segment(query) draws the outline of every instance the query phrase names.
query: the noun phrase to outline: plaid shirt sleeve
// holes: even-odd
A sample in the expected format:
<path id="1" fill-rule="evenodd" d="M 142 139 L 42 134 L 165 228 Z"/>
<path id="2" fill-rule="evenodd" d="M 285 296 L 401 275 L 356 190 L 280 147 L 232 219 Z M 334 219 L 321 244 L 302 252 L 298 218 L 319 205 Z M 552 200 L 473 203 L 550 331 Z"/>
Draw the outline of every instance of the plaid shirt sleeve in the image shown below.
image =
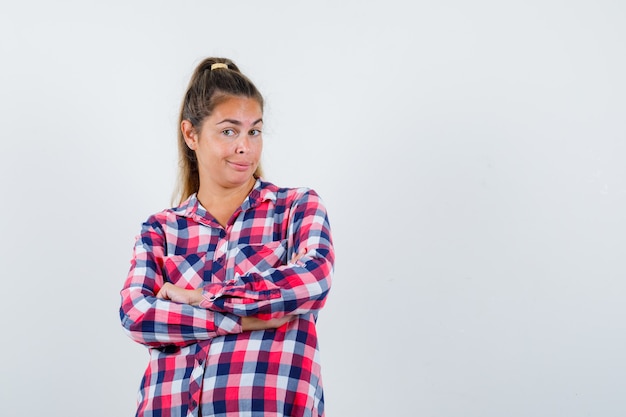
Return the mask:
<path id="1" fill-rule="evenodd" d="M 289 257 L 305 248 L 307 254 L 294 263 L 288 262 L 284 265 L 275 266 L 271 259 L 276 253 L 246 253 L 235 267 L 235 278 L 224 282 L 210 284 L 204 287 L 202 307 L 212 311 L 240 316 L 253 316 L 266 319 L 315 312 L 323 307 L 330 288 L 334 261 L 334 252 L 326 210 L 319 197 L 313 190 L 308 190 L 295 199 L 290 211 L 287 241 L 290 250 L 285 254 Z"/>
<path id="2" fill-rule="evenodd" d="M 137 342 L 154 347 L 161 347 L 170 345 L 183 346 L 222 335 L 241 332 L 240 318 L 232 315 L 155 298 L 164 281 L 162 271 L 165 248 L 165 240 L 160 221 L 153 215 L 142 227 L 141 234 L 137 237 L 129 274 L 121 292 L 122 302 L 120 309 L 121 322 L 128 335 Z"/>

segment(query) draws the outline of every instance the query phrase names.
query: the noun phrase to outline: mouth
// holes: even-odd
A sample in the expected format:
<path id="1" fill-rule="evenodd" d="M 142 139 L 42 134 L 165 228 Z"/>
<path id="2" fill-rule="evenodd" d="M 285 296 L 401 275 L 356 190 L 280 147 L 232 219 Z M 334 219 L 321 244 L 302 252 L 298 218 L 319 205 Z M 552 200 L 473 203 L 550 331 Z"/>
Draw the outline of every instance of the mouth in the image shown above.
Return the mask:
<path id="1" fill-rule="evenodd" d="M 244 171 L 248 170 L 251 166 L 253 164 L 244 162 L 239 162 L 227 161 L 229 165 L 233 168 L 238 171 Z"/>

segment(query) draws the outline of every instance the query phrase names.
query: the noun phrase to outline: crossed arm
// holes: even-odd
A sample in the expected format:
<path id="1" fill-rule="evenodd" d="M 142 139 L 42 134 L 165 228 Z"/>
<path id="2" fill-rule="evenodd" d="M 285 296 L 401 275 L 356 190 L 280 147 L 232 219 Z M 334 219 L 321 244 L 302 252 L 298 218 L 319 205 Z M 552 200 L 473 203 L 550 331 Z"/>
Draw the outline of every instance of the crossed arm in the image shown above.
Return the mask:
<path id="1" fill-rule="evenodd" d="M 291 211 L 289 245 L 299 251 L 284 265 L 266 270 L 248 273 L 243 270 L 236 280 L 206 284 L 203 288 L 190 290 L 175 286 L 163 274 L 163 265 L 166 245 L 163 219 L 152 218 L 145 224 L 136 245 L 129 275 L 121 292 L 120 318 L 127 333 L 134 341 L 153 347 L 160 347 L 170 345 L 182 346 L 220 336 L 248 331 L 278 328 L 298 316 L 318 311 L 324 304 L 330 285 L 334 256 L 330 232 L 325 210 L 315 193 L 307 193 L 301 196 Z"/>
<path id="2" fill-rule="evenodd" d="M 156 295 L 156 299 L 169 300 L 178 303 L 194 306 L 199 306 L 204 299 L 202 288 L 191 290 L 178 287 L 171 283 L 166 282 Z M 278 328 L 290 321 L 297 316 L 291 315 L 286 315 L 281 317 L 266 320 L 251 316 L 241 318 L 241 323 L 242 331 L 264 330 Z M 295 263 L 305 255 L 306 250 L 304 249 L 292 257 L 290 263 Z"/>

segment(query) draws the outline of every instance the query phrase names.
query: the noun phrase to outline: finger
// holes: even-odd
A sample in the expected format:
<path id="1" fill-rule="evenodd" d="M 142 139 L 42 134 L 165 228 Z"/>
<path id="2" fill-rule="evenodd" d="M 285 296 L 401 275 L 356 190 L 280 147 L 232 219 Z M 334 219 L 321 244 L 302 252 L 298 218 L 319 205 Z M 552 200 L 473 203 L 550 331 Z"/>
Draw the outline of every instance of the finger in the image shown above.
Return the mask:
<path id="1" fill-rule="evenodd" d="M 158 292 L 156 296 L 159 299 L 168 299 L 168 286 L 170 285 L 169 283 L 165 283 L 161 289 Z"/>
<path id="2" fill-rule="evenodd" d="M 294 254 L 291 261 L 293 263 L 297 262 L 300 259 L 306 254 L 307 250 L 308 249 L 304 248 L 299 251 L 299 252 Z"/>

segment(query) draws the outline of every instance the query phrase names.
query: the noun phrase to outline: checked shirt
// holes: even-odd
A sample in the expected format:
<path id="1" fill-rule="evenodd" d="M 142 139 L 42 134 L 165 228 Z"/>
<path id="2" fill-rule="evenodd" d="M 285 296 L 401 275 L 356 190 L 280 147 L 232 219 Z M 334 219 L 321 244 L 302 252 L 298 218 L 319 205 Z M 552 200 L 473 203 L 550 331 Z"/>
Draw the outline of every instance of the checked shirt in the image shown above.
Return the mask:
<path id="1" fill-rule="evenodd" d="M 135 245 L 129 274 L 121 293 L 120 317 L 124 328 L 130 338 L 149 347 L 150 359 L 139 389 L 137 417 L 209 416 L 320 417 L 325 414 L 315 322 L 329 292 L 334 260 L 334 250 L 326 211 L 318 195 L 311 189 L 281 188 L 259 179 L 249 195 L 224 228 L 202 207 L 194 194 L 179 206 L 153 215 L 143 225 Z M 203 300 L 199 307 L 155 298 L 165 281 L 189 289 L 203 288 Z M 276 330 L 242 332 L 241 317 L 276 318 L 291 315 L 297 317 Z M 305 247 L 306 255 L 293 264 L 290 259 Z"/>

